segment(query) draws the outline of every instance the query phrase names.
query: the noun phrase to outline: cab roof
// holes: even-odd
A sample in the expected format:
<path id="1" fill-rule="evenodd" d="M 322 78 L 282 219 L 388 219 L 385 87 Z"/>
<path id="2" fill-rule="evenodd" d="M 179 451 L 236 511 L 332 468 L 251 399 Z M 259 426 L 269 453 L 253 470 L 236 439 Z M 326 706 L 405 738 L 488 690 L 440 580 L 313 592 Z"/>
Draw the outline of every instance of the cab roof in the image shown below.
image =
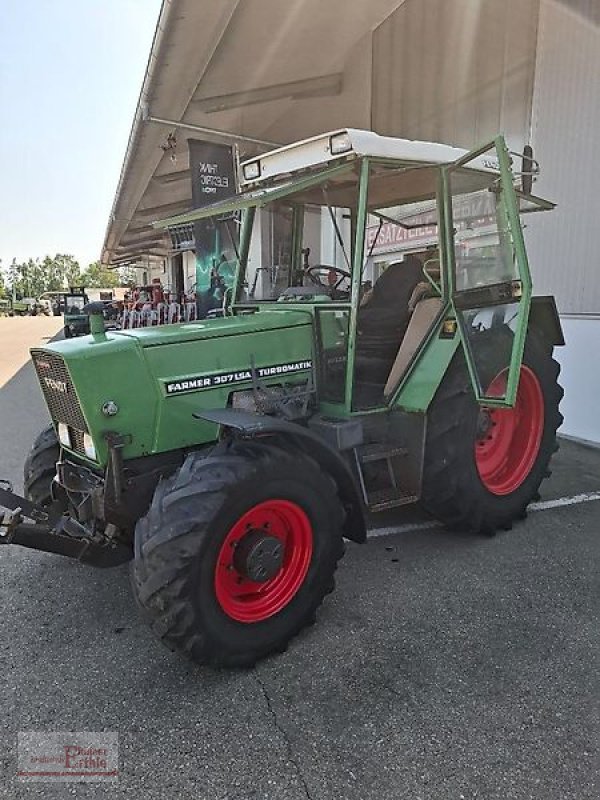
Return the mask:
<path id="1" fill-rule="evenodd" d="M 251 206 L 259 207 L 273 200 L 281 198 L 301 188 L 304 181 L 309 184 L 320 171 L 328 168 L 333 173 L 344 168 L 345 164 L 364 157 L 382 160 L 392 160 L 400 165 L 429 166 L 433 167 L 458 161 L 468 154 L 468 150 L 444 144 L 385 136 L 366 130 L 343 128 L 305 139 L 273 150 L 243 162 L 239 166 L 238 180 L 241 193 L 230 198 L 172 217 L 154 222 L 153 228 L 176 228 L 196 220 Z M 499 162 L 493 154 L 488 151 L 469 160 L 461 168 L 478 173 L 499 174 Z M 553 203 L 529 196 L 538 211 L 555 207 Z"/>
<path id="2" fill-rule="evenodd" d="M 349 128 L 344 128 L 318 135 L 271 151 L 241 163 L 239 179 L 241 188 L 255 187 L 292 172 L 338 163 L 352 157 L 368 156 L 373 158 L 388 159 L 409 163 L 438 165 L 453 162 L 467 154 L 467 150 L 439 143 L 405 139 L 380 135 L 372 131 Z M 496 157 L 485 154 L 474 159 L 466 166 L 472 169 L 495 172 L 500 171 Z M 250 177 L 257 172 L 257 177 Z"/>

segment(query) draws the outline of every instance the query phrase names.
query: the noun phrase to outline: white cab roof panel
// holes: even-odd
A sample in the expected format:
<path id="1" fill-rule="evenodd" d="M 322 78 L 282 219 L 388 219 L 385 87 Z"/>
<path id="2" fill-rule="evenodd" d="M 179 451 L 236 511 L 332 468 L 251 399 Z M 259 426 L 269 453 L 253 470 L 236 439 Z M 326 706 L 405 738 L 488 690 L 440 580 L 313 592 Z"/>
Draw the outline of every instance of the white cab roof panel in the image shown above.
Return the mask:
<path id="1" fill-rule="evenodd" d="M 423 164 L 443 164 L 455 161 L 466 154 L 466 150 L 443 144 L 383 136 L 371 131 L 347 128 L 329 132 L 283 147 L 276 149 L 244 162 L 240 166 L 240 186 L 256 185 L 302 169 L 308 169 L 341 162 L 350 156 L 392 159 L 408 163 Z M 493 154 L 485 154 L 468 163 L 468 167 L 479 170 L 495 172 L 499 169 L 497 160 Z M 331 153 L 331 139 L 344 136 L 348 137 L 351 147 L 341 154 Z M 245 166 L 260 162 L 260 174 L 258 178 L 245 179 Z"/>

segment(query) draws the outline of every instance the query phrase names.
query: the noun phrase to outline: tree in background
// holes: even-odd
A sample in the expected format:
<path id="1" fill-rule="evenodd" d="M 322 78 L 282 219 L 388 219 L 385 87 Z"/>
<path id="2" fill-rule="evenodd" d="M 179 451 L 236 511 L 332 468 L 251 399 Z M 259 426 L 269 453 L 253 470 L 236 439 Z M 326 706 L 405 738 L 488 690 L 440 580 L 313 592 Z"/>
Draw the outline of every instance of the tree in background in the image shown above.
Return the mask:
<path id="1" fill-rule="evenodd" d="M 46 289 L 42 291 L 60 291 L 68 287 L 82 285 L 82 280 L 81 267 L 75 258 L 69 254 L 56 254 L 54 257 L 46 256 L 42 263 L 44 267 L 46 282 Z"/>
<path id="2" fill-rule="evenodd" d="M 81 278 L 81 284 L 88 288 L 113 288 L 123 286 L 132 286 L 135 282 L 135 270 L 130 268 L 110 269 L 97 260 L 90 265 L 83 272 Z"/>
<path id="3" fill-rule="evenodd" d="M 7 283 L 10 293 L 18 298 L 29 297 L 38 297 L 45 291 L 61 291 L 69 286 L 79 284 L 81 275 L 80 266 L 73 256 L 64 254 L 57 254 L 53 257 L 47 256 L 42 260 L 29 258 L 27 261 L 19 263 L 14 258 L 9 268 L 7 276 Z"/>
<path id="4" fill-rule="evenodd" d="M 19 296 L 20 282 L 21 277 L 19 268 L 14 257 L 7 271 L 7 285 L 11 292 L 11 294 Z"/>
<path id="5" fill-rule="evenodd" d="M 98 261 L 94 262 L 82 271 L 80 265 L 71 254 L 55 254 L 54 256 L 46 255 L 43 260 L 29 258 L 26 262 L 18 263 L 14 258 L 7 272 L 7 285 L 9 293 L 19 299 L 25 297 L 38 297 L 46 291 L 63 291 L 72 286 L 83 286 L 87 288 L 113 288 L 121 286 L 133 286 L 135 282 L 135 270 L 131 268 L 123 268 L 116 270 L 109 269 Z M 3 284 L 2 272 L 0 268 L 0 298 Z"/>
<path id="6" fill-rule="evenodd" d="M 122 267 L 117 270 L 118 274 L 119 272 L 120 281 L 119 285 L 123 287 L 133 288 L 137 285 L 136 274 L 136 269 L 132 267 Z"/>
<path id="7" fill-rule="evenodd" d="M 44 291 L 46 286 L 46 274 L 44 266 L 39 260 L 30 258 L 26 262 L 18 263 L 13 259 L 8 272 L 8 284 L 11 293 L 18 298 L 29 297 L 36 297 Z"/>

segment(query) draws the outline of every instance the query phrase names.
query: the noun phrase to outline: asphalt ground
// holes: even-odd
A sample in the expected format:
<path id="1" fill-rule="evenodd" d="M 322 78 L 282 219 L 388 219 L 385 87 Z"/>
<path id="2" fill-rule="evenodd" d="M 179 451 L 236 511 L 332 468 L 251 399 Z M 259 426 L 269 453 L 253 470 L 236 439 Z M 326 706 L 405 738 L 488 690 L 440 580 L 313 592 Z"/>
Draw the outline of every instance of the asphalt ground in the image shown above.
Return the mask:
<path id="1" fill-rule="evenodd" d="M 527 800 L 596 800 L 600 795 L 600 628 L 599 621 L 600 502 L 594 500 L 537 511 L 510 531 L 489 539 L 454 535 L 423 525 L 426 519 L 416 511 L 385 518 L 376 525 L 402 525 L 399 533 L 374 537 L 364 546 L 349 544 L 338 573 L 336 591 L 325 601 L 316 625 L 298 637 L 285 654 L 266 660 L 252 671 L 216 671 L 197 667 L 166 651 L 139 619 L 129 591 L 127 569 L 96 571 L 60 557 L 7 547 L 0 552 L 0 694 L 2 731 L 0 797 L 191 798 L 198 800 L 377 800 L 407 798 L 414 800 Z M 118 784 L 20 784 L 15 780 L 18 731 L 114 731 L 119 733 L 121 776 Z M 20 481 L 21 465 L 34 434 L 47 417 L 30 365 L 24 366 L 0 390 L 0 476 Z M 542 502 L 600 491 L 600 451 L 563 441 L 550 479 L 542 486 Z M 28 322 L 29 344 L 52 332 Z M 6 349 L 7 325 L 0 327 L 0 352 Z"/>

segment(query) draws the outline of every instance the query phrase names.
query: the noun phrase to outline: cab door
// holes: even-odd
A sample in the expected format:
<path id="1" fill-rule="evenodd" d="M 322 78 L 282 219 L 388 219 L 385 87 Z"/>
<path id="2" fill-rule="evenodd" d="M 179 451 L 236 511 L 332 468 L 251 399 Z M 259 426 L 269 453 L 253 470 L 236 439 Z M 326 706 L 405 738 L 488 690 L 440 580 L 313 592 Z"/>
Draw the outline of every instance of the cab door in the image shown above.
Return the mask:
<path id="1" fill-rule="evenodd" d="M 446 228 L 450 298 L 455 313 L 476 398 L 483 405 L 506 407 L 515 404 L 526 333 L 531 293 L 531 282 L 508 152 L 503 137 L 499 137 L 489 145 L 467 154 L 443 170 Z"/>

